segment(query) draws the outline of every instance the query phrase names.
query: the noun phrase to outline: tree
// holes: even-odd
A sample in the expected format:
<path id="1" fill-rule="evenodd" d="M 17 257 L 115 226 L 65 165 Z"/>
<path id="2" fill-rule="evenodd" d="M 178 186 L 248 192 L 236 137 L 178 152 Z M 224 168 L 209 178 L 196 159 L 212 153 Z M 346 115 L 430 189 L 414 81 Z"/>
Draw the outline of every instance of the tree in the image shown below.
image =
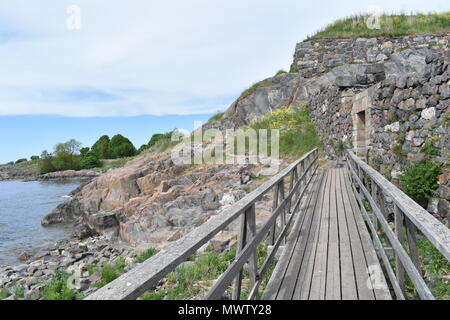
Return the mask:
<path id="1" fill-rule="evenodd" d="M 72 139 L 64 143 L 60 143 L 55 146 L 54 151 L 56 155 L 59 153 L 64 152 L 70 155 L 74 155 L 79 154 L 82 143 L 74 139 Z"/>
<path id="2" fill-rule="evenodd" d="M 57 171 L 72 170 L 79 170 L 80 166 L 80 156 L 79 154 L 81 146 L 81 143 L 74 139 L 72 139 L 64 143 L 60 143 L 55 146 L 54 151 L 54 157 L 52 163 L 54 167 Z"/>
<path id="3" fill-rule="evenodd" d="M 52 162 L 53 158 L 51 154 L 50 154 L 45 150 L 44 150 L 41 155 L 41 159 L 39 162 L 39 169 L 41 174 L 46 174 L 44 173 L 52 172 L 56 170 Z"/>
<path id="4" fill-rule="evenodd" d="M 80 152 L 81 157 L 83 157 L 87 155 L 90 151 L 90 148 L 88 147 L 84 147 L 86 148 L 82 148 L 81 147 Z"/>
<path id="5" fill-rule="evenodd" d="M 109 146 L 110 140 L 109 136 L 105 135 L 103 135 L 92 147 L 92 151 L 96 154 L 99 159 L 108 159 L 110 155 L 109 154 Z"/>
<path id="6" fill-rule="evenodd" d="M 81 156 L 80 165 L 81 168 L 84 169 L 90 169 L 94 168 L 102 166 L 101 165 L 101 163 L 97 155 L 97 154 L 92 151 L 90 151 L 85 154 Z"/>
<path id="7" fill-rule="evenodd" d="M 17 164 L 25 162 L 27 162 L 27 159 L 23 158 L 19 159 L 15 162 Z"/>
<path id="8" fill-rule="evenodd" d="M 39 156 L 33 155 L 35 156 L 31 156 L 30 159 L 30 160 L 35 161 L 35 160 L 39 160 L 41 158 Z"/>
<path id="9" fill-rule="evenodd" d="M 137 153 L 136 149 L 129 139 L 119 134 L 117 135 L 116 135 L 110 140 L 109 145 L 109 156 L 112 158 L 117 158 L 133 156 Z"/>

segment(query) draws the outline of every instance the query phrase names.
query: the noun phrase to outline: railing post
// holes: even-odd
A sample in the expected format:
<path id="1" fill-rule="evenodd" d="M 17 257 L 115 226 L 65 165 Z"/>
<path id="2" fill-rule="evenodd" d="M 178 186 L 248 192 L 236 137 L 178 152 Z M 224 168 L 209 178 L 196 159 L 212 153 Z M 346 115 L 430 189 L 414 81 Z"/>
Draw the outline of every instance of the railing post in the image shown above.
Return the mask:
<path id="1" fill-rule="evenodd" d="M 416 232 L 416 228 L 412 222 L 406 217 L 405 216 L 406 225 L 407 237 L 408 243 L 411 259 L 417 270 L 420 274 L 422 274 L 421 269 L 421 265 L 418 252 L 417 245 Z"/>
<path id="2" fill-rule="evenodd" d="M 280 194 L 280 204 L 285 198 L 285 190 L 284 179 L 285 178 L 281 179 L 279 186 Z M 286 207 L 284 207 L 281 214 L 281 230 L 284 230 L 284 228 L 286 224 Z M 285 237 L 283 241 L 284 243 L 286 242 L 286 238 Z M 288 205 L 289 205 L 290 208 L 290 202 Z"/>
<path id="3" fill-rule="evenodd" d="M 238 256 L 245 246 L 247 239 L 247 215 L 245 211 L 241 216 L 241 225 L 240 232 L 238 238 L 237 248 L 236 252 L 236 256 Z M 232 300 L 238 300 L 240 299 L 242 280 L 242 268 L 234 280 L 234 283 L 232 295 Z"/>
<path id="4" fill-rule="evenodd" d="M 273 202 L 272 209 L 272 213 L 275 211 L 278 206 L 279 190 L 279 184 L 276 184 L 274 187 Z M 272 227 L 270 237 L 270 244 L 273 245 L 275 244 L 276 237 L 275 232 L 276 234 L 276 219 Z"/>
<path id="5" fill-rule="evenodd" d="M 248 210 L 247 208 L 245 215 L 247 216 L 248 228 L 247 237 L 249 243 L 256 235 L 256 207 L 254 203 Z M 249 262 L 250 288 L 252 288 L 255 284 L 258 279 L 257 260 L 257 247 L 255 247 L 253 255 L 250 257 Z"/>
<path id="6" fill-rule="evenodd" d="M 404 218 L 403 214 L 399 208 L 395 205 L 394 211 L 395 227 L 395 233 L 399 241 L 403 246 L 404 244 Z M 396 254 L 396 276 L 400 287 L 403 292 L 405 291 L 405 270 L 398 256 L 398 254 Z"/>

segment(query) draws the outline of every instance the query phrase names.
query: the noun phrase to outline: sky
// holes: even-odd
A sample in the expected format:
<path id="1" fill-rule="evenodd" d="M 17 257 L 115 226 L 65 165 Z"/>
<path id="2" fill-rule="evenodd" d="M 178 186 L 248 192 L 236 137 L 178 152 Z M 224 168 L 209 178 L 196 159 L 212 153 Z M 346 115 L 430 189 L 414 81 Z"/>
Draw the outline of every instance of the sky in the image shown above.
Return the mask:
<path id="1" fill-rule="evenodd" d="M 34 1 L 24 0 L 4 1 L 0 1 L 0 163 L 27 157 L 46 149 L 51 151 L 55 144 L 74 137 L 88 147 L 101 135 L 120 133 L 130 138 L 137 147 L 148 141 L 153 133 L 170 131 L 175 127 L 190 129 L 194 120 L 205 121 L 216 112 L 224 110 L 251 84 L 272 75 L 279 69 L 289 69 L 296 44 L 338 18 L 374 10 L 388 12 L 436 12 L 448 10 L 447 0 L 372 1 L 354 0 L 350 1 L 252 0 L 167 0 L 163 1 L 143 0 L 124 1 L 112 0 L 44 0 Z"/>

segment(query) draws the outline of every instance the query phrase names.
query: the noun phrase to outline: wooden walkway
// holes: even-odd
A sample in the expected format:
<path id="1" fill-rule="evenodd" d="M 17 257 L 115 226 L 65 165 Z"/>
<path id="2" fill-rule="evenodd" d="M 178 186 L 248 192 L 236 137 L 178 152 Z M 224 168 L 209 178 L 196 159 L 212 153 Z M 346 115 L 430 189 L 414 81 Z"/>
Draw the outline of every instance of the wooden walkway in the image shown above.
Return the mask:
<path id="1" fill-rule="evenodd" d="M 289 235 L 285 249 L 282 254 L 262 299 L 299 300 L 381 300 L 392 299 L 372 242 L 353 192 L 347 168 L 331 168 L 322 173 L 318 173 L 313 189 L 303 206 L 301 212 L 306 212 L 297 219 Z M 370 279 L 375 280 L 375 285 L 371 285 Z"/>
<path id="2" fill-rule="evenodd" d="M 404 300 L 407 286 L 413 285 L 420 299 L 433 300 L 433 295 L 422 275 L 421 264 L 417 246 L 417 235 L 424 237 L 450 262 L 450 230 L 375 170 L 365 163 L 349 150 L 345 151 L 344 168 L 319 169 L 319 153 L 317 147 L 292 163 L 244 197 L 146 261 L 90 295 L 86 300 L 114 300 L 137 299 L 144 293 L 154 290 L 162 279 L 190 257 L 197 254 L 198 250 L 234 222 L 240 220 L 236 257 L 207 293 L 205 299 L 214 300 L 226 298 L 238 299 L 242 298 L 244 277 L 249 300 L 260 299 L 295 299 L 372 300 L 393 299 Z M 256 225 L 257 201 L 272 193 L 272 213 L 263 225 Z M 258 246 L 263 243 L 270 244 L 272 249 L 262 263 L 257 263 Z M 275 266 L 267 286 L 262 286 L 274 264 Z M 394 224 L 390 223 L 388 217 L 394 215 Z M 280 260 L 275 258 L 281 252 Z"/>

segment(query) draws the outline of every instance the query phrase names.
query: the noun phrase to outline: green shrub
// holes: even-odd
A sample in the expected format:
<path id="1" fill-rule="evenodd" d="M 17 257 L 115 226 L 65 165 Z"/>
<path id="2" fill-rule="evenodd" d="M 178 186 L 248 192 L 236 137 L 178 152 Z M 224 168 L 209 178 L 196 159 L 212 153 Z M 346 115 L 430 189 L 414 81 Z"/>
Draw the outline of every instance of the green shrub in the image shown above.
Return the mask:
<path id="1" fill-rule="evenodd" d="M 405 193 L 418 202 L 422 204 L 426 203 L 432 192 L 436 190 L 438 186 L 437 181 L 439 175 L 441 171 L 440 164 L 437 162 L 433 162 L 430 160 L 426 160 L 418 163 L 409 165 L 402 176 L 400 176 L 400 184 Z"/>
<path id="2" fill-rule="evenodd" d="M 295 64 L 292 64 L 290 68 L 289 73 L 297 73 L 299 72 L 298 68 L 293 65 Z"/>
<path id="3" fill-rule="evenodd" d="M 109 143 L 108 149 L 108 153 L 111 158 L 115 159 L 124 157 L 128 157 L 136 155 L 137 151 L 136 149 L 129 139 L 119 134 L 113 137 Z"/>
<path id="4" fill-rule="evenodd" d="M 98 157 L 97 154 L 91 151 L 88 152 L 88 153 L 81 157 L 80 164 L 80 168 L 83 169 L 89 169 L 96 168 L 101 166 L 101 162 Z"/>
<path id="5" fill-rule="evenodd" d="M 70 280 L 70 274 L 59 270 L 57 270 L 54 274 L 49 284 L 48 284 L 40 290 L 43 300 L 73 300 L 82 299 L 83 297 L 81 293 L 74 290 L 68 287 L 68 284 Z"/>
<path id="6" fill-rule="evenodd" d="M 144 252 L 134 259 L 134 262 L 137 263 L 141 263 L 145 261 L 153 256 L 158 253 L 158 250 L 153 248 L 150 248 Z"/>
<path id="7" fill-rule="evenodd" d="M 23 158 L 22 159 L 18 159 L 15 163 L 15 164 L 24 163 L 22 162 L 27 162 L 27 159 Z"/>
<path id="8" fill-rule="evenodd" d="M 281 155 L 287 158 L 298 158 L 313 149 L 320 146 L 320 138 L 315 129 L 315 127 L 309 115 L 307 108 L 304 106 L 297 110 L 292 107 L 282 107 L 265 116 L 253 124 L 248 127 L 254 129 L 255 129 L 259 135 L 259 129 L 267 129 L 270 138 L 271 130 L 277 129 L 280 130 L 279 150 Z M 271 140 L 269 137 L 268 142 L 268 153 L 271 153 Z"/>
<path id="9" fill-rule="evenodd" d="M 0 300 L 2 300 L 8 298 L 11 294 L 10 292 L 5 289 L 0 289 Z"/>
<path id="10" fill-rule="evenodd" d="M 115 263 L 113 264 L 106 263 L 102 266 L 100 271 L 101 273 L 101 280 L 94 285 L 95 287 L 100 288 L 111 282 L 116 279 L 123 273 L 124 273 L 124 269 L 126 265 L 125 260 L 123 257 L 119 257 Z"/>

